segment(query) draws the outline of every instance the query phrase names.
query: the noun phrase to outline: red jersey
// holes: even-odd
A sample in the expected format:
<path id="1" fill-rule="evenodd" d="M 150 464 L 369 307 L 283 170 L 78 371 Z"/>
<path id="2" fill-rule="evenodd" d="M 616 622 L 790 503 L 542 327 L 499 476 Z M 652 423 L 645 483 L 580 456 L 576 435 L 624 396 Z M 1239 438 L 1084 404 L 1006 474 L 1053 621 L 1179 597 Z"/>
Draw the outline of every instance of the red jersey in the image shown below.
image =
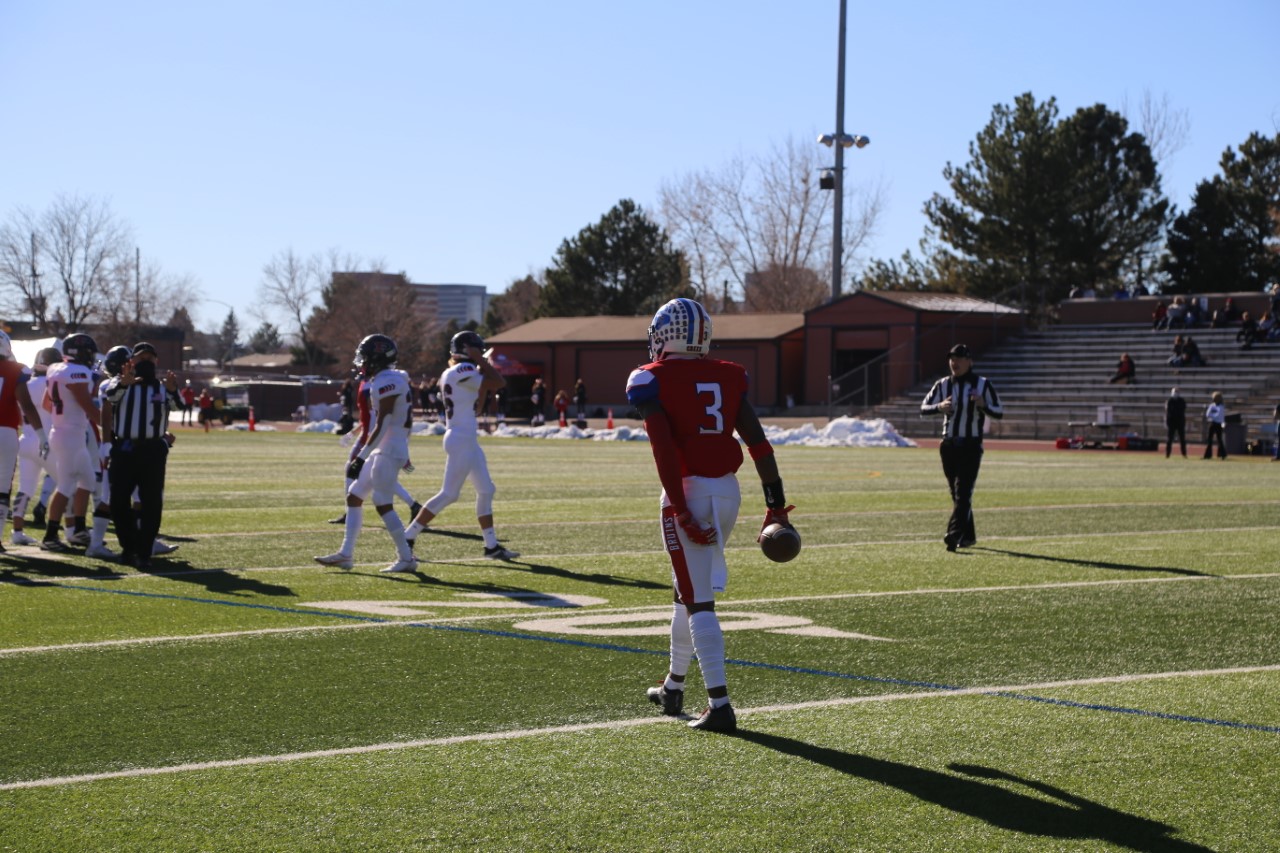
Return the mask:
<path id="1" fill-rule="evenodd" d="M 736 473 L 743 461 L 743 452 L 734 432 L 739 411 L 749 386 L 746 370 L 737 363 L 705 358 L 668 358 L 636 368 L 627 381 L 627 399 L 635 407 L 656 399 L 668 417 L 682 461 L 682 476 L 718 477 Z"/>
<path id="2" fill-rule="evenodd" d="M 23 421 L 23 416 L 17 400 L 16 390 L 18 385 L 25 384 L 31 374 L 27 368 L 19 362 L 9 359 L 0 360 L 0 427 L 18 428 Z"/>

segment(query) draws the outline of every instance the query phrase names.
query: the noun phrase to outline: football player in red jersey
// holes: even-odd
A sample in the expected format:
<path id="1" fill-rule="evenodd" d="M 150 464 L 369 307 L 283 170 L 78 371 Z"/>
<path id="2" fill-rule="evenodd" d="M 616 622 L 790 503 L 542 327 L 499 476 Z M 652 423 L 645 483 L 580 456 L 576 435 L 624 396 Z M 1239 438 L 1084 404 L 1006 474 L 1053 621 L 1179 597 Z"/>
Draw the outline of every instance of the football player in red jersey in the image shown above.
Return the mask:
<path id="1" fill-rule="evenodd" d="M 0 534 L 9 509 L 11 488 L 17 466 L 19 447 L 19 426 L 25 421 L 40 434 L 40 446 L 44 446 L 45 437 L 38 411 L 31 398 L 26 383 L 32 374 L 28 368 L 15 360 L 10 340 L 7 334 L 0 330 Z"/>
<path id="2" fill-rule="evenodd" d="M 662 707 L 663 713 L 674 716 L 682 713 L 685 678 L 692 657 L 696 652 L 710 705 L 689 727 L 703 730 L 728 732 L 736 729 L 736 717 L 728 695 L 723 634 L 715 610 L 715 593 L 724 591 L 728 572 L 723 548 L 735 525 L 741 500 L 736 474 L 744 458 L 735 430 L 747 447 L 763 485 L 766 507 L 763 527 L 775 522 L 789 525 L 787 505 L 773 450 L 747 397 L 748 377 L 742 365 L 709 357 L 712 321 L 703 306 L 693 299 L 673 299 L 657 311 L 648 330 L 650 362 L 632 372 L 627 382 L 627 399 L 643 416 L 662 487 L 662 541 L 672 564 L 675 600 L 671 625 L 670 670 L 662 685 L 648 689 L 648 699 Z"/>

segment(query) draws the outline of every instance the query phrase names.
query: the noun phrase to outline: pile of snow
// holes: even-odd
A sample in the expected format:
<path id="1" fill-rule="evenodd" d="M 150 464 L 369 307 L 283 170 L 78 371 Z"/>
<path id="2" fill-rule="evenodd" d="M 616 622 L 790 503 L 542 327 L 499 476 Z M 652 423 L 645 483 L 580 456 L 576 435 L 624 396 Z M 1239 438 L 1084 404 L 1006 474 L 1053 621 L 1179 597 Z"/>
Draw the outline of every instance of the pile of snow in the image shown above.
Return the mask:
<path id="1" fill-rule="evenodd" d="M 792 430 L 765 424 L 766 435 L 771 444 L 831 447 L 916 447 L 916 443 L 898 434 L 892 424 L 883 419 L 860 419 L 843 417 L 832 420 L 819 431 L 811 422 Z M 533 427 L 502 424 L 484 438 L 529 438 L 555 440 L 648 441 L 645 429 L 624 426 L 613 429 L 582 429 L 573 425 L 562 427 L 552 424 Z M 297 431 L 334 433 L 340 428 L 336 422 L 325 420 L 300 426 Z M 444 425 L 438 422 L 420 422 L 413 425 L 413 434 L 444 435 Z"/>

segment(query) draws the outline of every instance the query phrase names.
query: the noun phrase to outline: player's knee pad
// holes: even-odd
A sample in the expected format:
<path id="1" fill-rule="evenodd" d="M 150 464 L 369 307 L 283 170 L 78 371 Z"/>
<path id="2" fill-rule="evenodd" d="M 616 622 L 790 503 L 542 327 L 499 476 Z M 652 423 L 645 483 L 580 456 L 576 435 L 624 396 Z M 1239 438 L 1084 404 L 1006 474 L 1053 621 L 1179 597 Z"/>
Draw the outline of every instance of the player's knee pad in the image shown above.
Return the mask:
<path id="1" fill-rule="evenodd" d="M 425 506 L 433 515 L 439 515 L 442 510 L 456 501 L 460 495 L 460 490 L 451 493 L 442 490 L 428 500 Z"/>
<path id="2" fill-rule="evenodd" d="M 476 513 L 477 517 L 482 517 L 492 515 L 493 509 L 493 498 L 496 491 L 492 488 L 486 491 L 477 491 L 476 500 Z"/>

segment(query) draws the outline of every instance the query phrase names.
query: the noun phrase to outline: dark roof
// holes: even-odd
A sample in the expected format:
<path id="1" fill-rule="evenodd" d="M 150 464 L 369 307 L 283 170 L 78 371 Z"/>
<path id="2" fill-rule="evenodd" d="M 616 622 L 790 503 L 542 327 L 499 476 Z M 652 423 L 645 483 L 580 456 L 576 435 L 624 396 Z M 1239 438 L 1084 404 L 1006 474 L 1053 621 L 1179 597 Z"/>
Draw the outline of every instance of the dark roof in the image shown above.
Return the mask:
<path id="1" fill-rule="evenodd" d="M 597 316 L 539 318 L 487 338 L 487 343 L 502 344 L 564 342 L 588 343 L 645 341 L 650 317 Z M 804 315 L 799 313 L 775 314 L 737 314 L 712 316 L 713 340 L 718 342 L 729 341 L 760 341 L 775 340 L 804 327 Z"/>

